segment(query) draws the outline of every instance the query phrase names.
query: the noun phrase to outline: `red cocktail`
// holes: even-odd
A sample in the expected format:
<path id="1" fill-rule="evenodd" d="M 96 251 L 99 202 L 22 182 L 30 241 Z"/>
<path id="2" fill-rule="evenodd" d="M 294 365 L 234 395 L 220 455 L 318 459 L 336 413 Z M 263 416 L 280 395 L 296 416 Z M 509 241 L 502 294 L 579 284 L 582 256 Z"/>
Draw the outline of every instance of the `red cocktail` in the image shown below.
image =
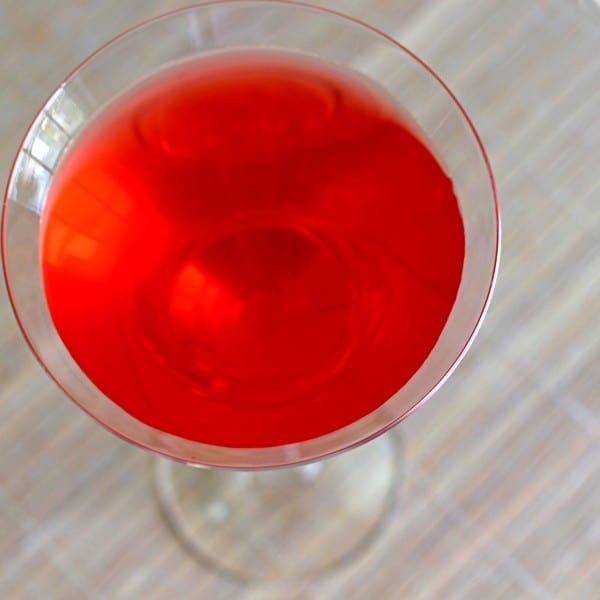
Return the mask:
<path id="1" fill-rule="evenodd" d="M 70 145 L 56 170 L 41 218 L 41 254 L 46 297 L 54 325 L 73 358 L 95 385 L 128 413 L 152 427 L 195 441 L 231 447 L 267 447 L 299 442 L 332 432 L 376 410 L 410 379 L 434 347 L 454 304 L 463 268 L 464 236 L 458 201 L 442 167 L 390 97 L 374 83 L 332 63 L 292 52 L 233 50 L 177 64 L 144 81 L 105 107 Z"/>
<path id="2" fill-rule="evenodd" d="M 499 218 L 492 174 L 478 135 L 458 101 L 430 68 L 394 40 L 360 22 L 329 11 L 292 2 L 264 0 L 226 0 L 193 7 L 150 21 L 116 38 L 84 62 L 52 95 L 35 119 L 16 157 L 3 207 L 2 252 L 6 280 L 17 319 L 34 353 L 59 386 L 96 420 L 129 441 L 187 464 L 250 470 L 307 463 L 362 444 L 394 426 L 438 389 L 461 359 L 478 330 L 490 298 L 498 264 Z M 322 463 L 323 475 L 315 485 L 313 464 L 275 475 L 178 470 L 173 461 L 160 462 L 159 497 L 175 531 L 198 556 L 209 557 L 224 569 L 244 577 L 299 574 L 320 569 L 349 555 L 378 528 L 396 488 L 395 454 L 370 443 L 359 450 Z M 322 553 L 315 558 L 305 547 L 326 525 L 337 529 L 319 540 Z M 275 520 L 283 505 L 294 513 L 294 519 Z M 266 539 L 249 545 L 249 533 Z"/>

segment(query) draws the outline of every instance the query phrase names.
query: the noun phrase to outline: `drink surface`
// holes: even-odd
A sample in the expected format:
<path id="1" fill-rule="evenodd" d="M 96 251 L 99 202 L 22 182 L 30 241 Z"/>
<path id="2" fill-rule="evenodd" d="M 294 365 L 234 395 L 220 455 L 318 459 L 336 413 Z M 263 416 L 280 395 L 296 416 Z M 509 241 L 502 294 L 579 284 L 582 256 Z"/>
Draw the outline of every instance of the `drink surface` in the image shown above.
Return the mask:
<path id="1" fill-rule="evenodd" d="M 464 259 L 464 228 L 450 179 L 389 97 L 378 87 L 361 76 L 316 58 L 280 51 L 240 50 L 218 53 L 171 66 L 128 91 L 101 111 L 71 144 L 57 169 L 42 216 L 41 257 L 46 298 L 55 327 L 75 361 L 100 390 L 134 417 L 158 429 L 200 442 L 233 447 L 262 447 L 298 442 L 337 430 L 378 408 L 412 377 L 435 345 L 456 298 Z"/>

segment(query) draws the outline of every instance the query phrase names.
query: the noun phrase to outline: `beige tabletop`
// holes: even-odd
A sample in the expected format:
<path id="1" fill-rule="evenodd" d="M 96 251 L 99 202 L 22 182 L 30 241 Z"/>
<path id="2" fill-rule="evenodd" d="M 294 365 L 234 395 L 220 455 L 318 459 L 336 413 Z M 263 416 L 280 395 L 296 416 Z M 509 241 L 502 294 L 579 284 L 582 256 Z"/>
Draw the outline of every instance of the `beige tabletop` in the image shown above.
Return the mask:
<path id="1" fill-rule="evenodd" d="M 305 579 L 294 583 L 243 584 L 231 580 L 192 560 L 165 525 L 151 492 L 152 456 L 111 436 L 67 400 L 42 372 L 19 335 L 3 287 L 0 291 L 0 598 L 281 598 L 285 599 L 456 598 L 600 598 L 600 4 L 573 0 L 331 0 L 316 2 L 364 18 L 399 39 L 436 69 L 461 99 L 481 133 L 495 170 L 504 219 L 503 258 L 495 299 L 479 337 L 453 377 L 433 399 L 400 426 L 406 450 L 400 494 L 388 524 L 373 546 L 355 561 L 318 580 Z M 174 0 L 0 0 L 0 186 L 4 187 L 12 157 L 32 116 L 60 79 L 97 46 L 133 23 L 187 3 Z"/>

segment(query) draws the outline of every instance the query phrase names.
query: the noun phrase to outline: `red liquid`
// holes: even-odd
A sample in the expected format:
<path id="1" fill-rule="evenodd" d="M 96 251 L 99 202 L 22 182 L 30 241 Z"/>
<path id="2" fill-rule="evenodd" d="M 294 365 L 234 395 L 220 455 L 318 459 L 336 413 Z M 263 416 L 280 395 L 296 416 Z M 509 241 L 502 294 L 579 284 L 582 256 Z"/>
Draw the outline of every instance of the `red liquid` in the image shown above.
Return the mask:
<path id="1" fill-rule="evenodd" d="M 77 137 L 61 162 L 43 213 L 42 266 L 48 305 L 57 330 L 79 366 L 105 394 L 131 414 L 149 425 L 193 440 L 234 447 L 261 447 L 296 442 L 331 432 L 375 410 L 408 381 L 435 345 L 456 297 L 464 258 L 464 229 L 450 180 L 383 91 L 363 78 L 313 58 L 275 51 L 240 51 L 217 54 L 170 68 L 130 91 L 109 106 Z"/>

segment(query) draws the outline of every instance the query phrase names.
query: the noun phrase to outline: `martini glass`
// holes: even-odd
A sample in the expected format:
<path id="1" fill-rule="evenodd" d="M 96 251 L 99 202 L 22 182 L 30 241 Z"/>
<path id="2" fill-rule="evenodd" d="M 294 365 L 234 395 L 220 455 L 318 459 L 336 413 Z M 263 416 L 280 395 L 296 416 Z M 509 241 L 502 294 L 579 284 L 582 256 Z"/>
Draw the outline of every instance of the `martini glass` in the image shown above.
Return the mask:
<path id="1" fill-rule="evenodd" d="M 463 108 L 441 79 L 415 55 L 386 35 L 348 16 L 300 3 L 271 0 L 224 0 L 173 12 L 129 30 L 97 51 L 61 83 L 34 119 L 19 148 L 8 184 L 2 214 L 2 253 L 5 278 L 14 311 L 24 336 L 41 364 L 64 393 L 101 424 L 125 440 L 156 453 L 156 492 L 163 514 L 180 541 L 195 557 L 239 579 L 283 578 L 323 572 L 359 553 L 384 525 L 399 485 L 400 446 L 393 435 L 381 436 L 432 396 L 456 367 L 477 333 L 491 296 L 499 259 L 499 214 L 492 172 L 479 136 Z M 40 219 L 50 186 L 64 150 L 100 109 L 126 89 L 171 64 L 209 52 L 237 48 L 269 48 L 308 53 L 353 70 L 376 82 L 408 113 L 453 182 L 466 232 L 464 267 L 456 301 L 434 349 L 408 382 L 375 411 L 331 433 L 293 444 L 254 448 L 223 447 L 193 441 L 153 428 L 131 416 L 100 391 L 74 361 L 55 328 L 45 299 L 40 260 Z"/>

